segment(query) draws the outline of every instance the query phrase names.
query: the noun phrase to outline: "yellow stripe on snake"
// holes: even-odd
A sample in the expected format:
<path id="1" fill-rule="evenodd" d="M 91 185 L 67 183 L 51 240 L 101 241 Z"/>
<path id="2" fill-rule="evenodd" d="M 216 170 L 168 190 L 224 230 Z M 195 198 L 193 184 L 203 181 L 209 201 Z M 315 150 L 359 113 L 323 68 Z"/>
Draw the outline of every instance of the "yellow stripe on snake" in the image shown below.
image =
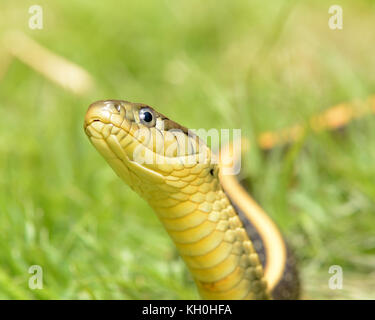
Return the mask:
<path id="1" fill-rule="evenodd" d="M 221 169 L 210 149 L 200 139 L 185 128 L 174 122 L 147 105 L 119 100 L 107 100 L 93 103 L 89 108 L 85 117 L 84 128 L 91 142 L 107 161 L 120 178 L 150 204 L 175 244 L 179 253 L 190 270 L 202 298 L 208 299 L 299 299 L 299 282 L 294 259 L 275 224 L 247 193 L 233 175 L 220 175 Z M 339 127 L 349 121 L 350 117 L 339 118 L 339 125 L 335 116 L 333 121 L 326 115 L 318 122 L 323 127 Z M 266 134 L 258 142 L 266 150 L 276 143 L 274 135 Z M 302 128 L 296 127 L 282 135 L 282 142 L 295 140 Z M 344 114 L 346 110 L 335 110 Z"/>

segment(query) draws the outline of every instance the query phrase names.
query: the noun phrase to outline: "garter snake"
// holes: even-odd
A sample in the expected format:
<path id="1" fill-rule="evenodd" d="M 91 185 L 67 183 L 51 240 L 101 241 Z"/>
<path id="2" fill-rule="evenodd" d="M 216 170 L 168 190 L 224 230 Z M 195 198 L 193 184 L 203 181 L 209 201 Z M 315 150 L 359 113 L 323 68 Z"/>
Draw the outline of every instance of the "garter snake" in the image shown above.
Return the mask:
<path id="1" fill-rule="evenodd" d="M 144 104 L 118 100 L 103 100 L 91 104 L 85 116 L 84 129 L 91 142 L 122 180 L 149 203 L 174 242 L 178 251 L 191 273 L 202 298 L 207 299 L 298 299 L 300 289 L 297 268 L 292 254 L 275 224 L 239 183 L 233 175 L 222 175 L 220 165 L 214 160 L 215 156 L 204 142 L 184 127 L 169 119 L 149 106 Z M 347 123 L 354 115 L 342 117 L 337 115 L 349 114 L 345 106 L 339 106 L 315 121 L 316 129 L 337 128 Z M 264 134 L 259 141 L 263 149 L 268 149 L 279 141 L 271 134 Z M 296 127 L 281 136 L 282 142 L 295 140 L 301 129 Z"/>
<path id="2" fill-rule="evenodd" d="M 249 299 L 298 298 L 298 282 L 294 265 L 289 261 L 286 247 L 280 233 L 273 223 L 251 199 L 233 179 L 228 179 L 229 189 L 223 190 L 219 166 L 214 160 L 214 156 L 205 143 L 185 128 L 146 105 L 117 100 L 94 102 L 87 111 L 84 126 L 90 141 L 108 162 L 120 178 L 149 203 L 170 235 L 193 277 L 202 298 L 209 299 Z M 246 197 L 240 200 L 241 192 Z"/>

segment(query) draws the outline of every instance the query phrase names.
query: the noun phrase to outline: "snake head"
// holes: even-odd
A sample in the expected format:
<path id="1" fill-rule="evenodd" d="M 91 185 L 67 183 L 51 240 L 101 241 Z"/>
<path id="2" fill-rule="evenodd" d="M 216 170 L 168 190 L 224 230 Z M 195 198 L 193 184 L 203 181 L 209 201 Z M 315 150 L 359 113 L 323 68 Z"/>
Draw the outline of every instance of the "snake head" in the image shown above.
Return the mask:
<path id="1" fill-rule="evenodd" d="M 147 105 L 120 100 L 101 100 L 90 105 L 86 114 L 84 122 L 84 129 L 91 142 L 109 163 L 118 175 L 136 191 L 147 197 L 148 189 L 152 186 L 159 185 L 172 188 L 178 188 L 189 183 L 183 180 L 184 176 L 191 175 L 192 171 L 204 175 L 212 171 L 215 166 L 211 163 L 212 155 L 207 145 L 194 134 L 184 127 L 171 120 Z"/>

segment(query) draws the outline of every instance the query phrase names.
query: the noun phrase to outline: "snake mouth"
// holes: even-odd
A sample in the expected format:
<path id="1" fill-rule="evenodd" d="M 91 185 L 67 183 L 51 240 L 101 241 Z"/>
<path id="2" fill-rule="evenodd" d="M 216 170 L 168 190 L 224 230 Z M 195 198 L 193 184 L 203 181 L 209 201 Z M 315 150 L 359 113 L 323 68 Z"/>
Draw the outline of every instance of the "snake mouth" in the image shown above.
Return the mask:
<path id="1" fill-rule="evenodd" d="M 84 130 L 94 122 L 111 123 L 112 114 L 121 114 L 121 104 L 126 101 L 114 100 L 102 100 L 94 102 L 90 105 L 86 113 L 84 120 Z"/>
<path id="2" fill-rule="evenodd" d="M 91 141 L 95 141 L 95 139 L 102 139 L 112 149 L 116 148 L 116 153 L 119 158 L 124 158 L 128 146 L 133 143 L 142 143 L 143 141 L 137 137 L 137 132 L 139 129 L 135 121 L 134 111 L 130 102 L 119 100 L 101 100 L 91 104 L 86 113 L 84 121 L 84 129 Z M 132 160 L 130 152 L 126 160 Z"/>

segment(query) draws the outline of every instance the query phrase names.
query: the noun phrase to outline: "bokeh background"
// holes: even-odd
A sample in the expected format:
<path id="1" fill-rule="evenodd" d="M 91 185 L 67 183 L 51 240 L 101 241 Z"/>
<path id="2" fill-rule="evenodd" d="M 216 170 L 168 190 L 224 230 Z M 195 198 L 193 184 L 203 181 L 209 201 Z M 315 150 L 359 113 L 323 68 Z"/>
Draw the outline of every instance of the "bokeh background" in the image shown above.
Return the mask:
<path id="1" fill-rule="evenodd" d="M 365 99 L 375 92 L 375 3 L 371 1 L 243 1 L 235 0 L 222 3 L 213 0 L 107 1 L 72 0 L 66 1 L 2 1 L 0 6 L 0 299 L 197 299 L 198 295 L 193 282 L 171 241 L 148 205 L 120 180 L 90 144 L 83 131 L 83 118 L 89 104 L 95 100 L 111 98 L 147 103 L 181 124 L 191 128 L 241 128 L 243 135 L 253 140 L 263 131 L 281 129 L 296 123 L 303 123 L 312 115 L 340 102 Z M 299 258 L 304 298 L 315 299 L 375 299 L 375 273 L 375 122 L 372 116 L 354 122 L 341 133 L 307 133 L 303 140 L 288 149 L 278 148 L 265 154 L 253 146 L 243 163 L 242 178 L 247 179 L 254 197 L 278 224 Z M 63 87 L 41 71 L 44 67 L 66 80 L 62 60 L 48 60 L 34 52 L 30 39 L 52 54 L 76 65 L 83 74 L 83 78 L 73 76 L 73 88 Z M 30 265 L 40 265 L 45 273 L 43 290 L 31 290 L 28 286 Z M 328 29 L 329 7 L 335 4 L 342 5 L 344 30 Z M 342 266 L 344 274 L 343 290 L 331 290 L 328 286 L 330 265 Z M 43 30 L 31 30 L 28 26 L 30 5 L 39 4 L 43 9 Z M 14 29 L 23 33 L 27 38 L 15 36 Z"/>

